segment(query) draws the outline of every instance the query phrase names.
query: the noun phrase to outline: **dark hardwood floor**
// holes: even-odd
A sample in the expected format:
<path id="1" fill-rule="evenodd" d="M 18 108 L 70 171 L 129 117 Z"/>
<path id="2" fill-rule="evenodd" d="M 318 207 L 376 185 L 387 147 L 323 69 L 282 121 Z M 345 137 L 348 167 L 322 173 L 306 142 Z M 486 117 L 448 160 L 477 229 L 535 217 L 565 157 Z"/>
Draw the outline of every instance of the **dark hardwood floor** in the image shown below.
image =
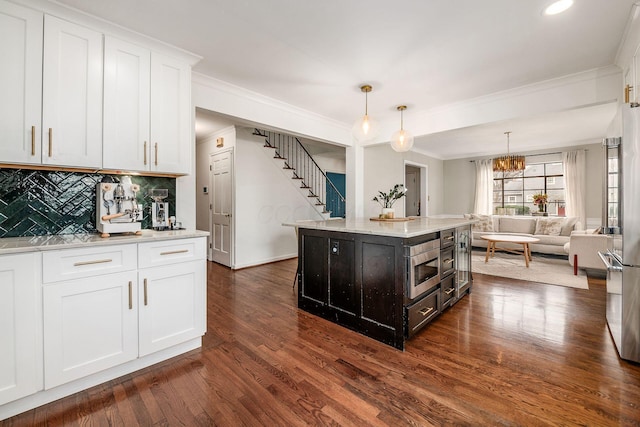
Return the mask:
<path id="1" fill-rule="evenodd" d="M 605 281 L 590 278 L 589 291 L 475 274 L 473 293 L 451 308 L 406 344 L 405 353 L 298 310 L 292 283 L 296 268 L 296 259 L 235 271 L 213 264 L 208 264 L 208 330 L 201 349 L 0 422 L 1 426 L 62 425 L 147 425 L 191 426 L 196 425 L 249 426 L 335 425 L 370 426 L 433 425 L 587 425 L 591 426 L 640 425 L 640 365 L 619 360 L 605 323 Z"/>

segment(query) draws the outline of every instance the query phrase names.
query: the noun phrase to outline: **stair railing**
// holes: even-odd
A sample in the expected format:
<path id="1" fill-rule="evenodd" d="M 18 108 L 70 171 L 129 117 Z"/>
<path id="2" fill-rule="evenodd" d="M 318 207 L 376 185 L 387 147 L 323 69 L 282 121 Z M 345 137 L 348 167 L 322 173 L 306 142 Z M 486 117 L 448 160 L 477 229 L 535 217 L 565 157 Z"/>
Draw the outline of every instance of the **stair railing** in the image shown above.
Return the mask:
<path id="1" fill-rule="evenodd" d="M 254 129 L 253 135 L 265 137 L 265 147 L 275 148 L 274 158 L 284 159 L 284 168 L 292 171 L 292 178 L 301 181 L 301 188 L 309 190 L 308 197 L 315 199 L 315 205 L 324 207 L 322 212 L 344 216 L 345 198 L 326 175 L 307 150 L 296 137 L 258 129 Z"/>

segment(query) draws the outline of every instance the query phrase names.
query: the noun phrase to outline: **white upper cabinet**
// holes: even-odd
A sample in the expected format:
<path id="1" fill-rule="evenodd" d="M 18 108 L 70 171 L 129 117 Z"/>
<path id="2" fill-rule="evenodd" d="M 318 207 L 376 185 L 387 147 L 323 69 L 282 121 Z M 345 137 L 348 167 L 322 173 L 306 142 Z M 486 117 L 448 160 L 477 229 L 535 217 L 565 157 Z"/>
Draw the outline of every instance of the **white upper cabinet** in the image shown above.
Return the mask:
<path id="1" fill-rule="evenodd" d="M 149 137 L 150 129 L 150 50 L 112 37 L 106 36 L 105 41 L 104 68 L 104 116 L 103 167 L 107 169 L 119 169 L 140 171 L 149 170 L 150 141 Z"/>
<path id="2" fill-rule="evenodd" d="M 105 76 L 103 168 L 170 173 L 189 173 L 191 160 L 190 139 L 190 67 L 186 64 L 131 43 L 109 37 L 105 37 Z"/>
<path id="3" fill-rule="evenodd" d="M 191 75 L 190 66 L 174 58 L 153 52 L 151 59 L 151 128 L 152 158 L 151 170 L 172 173 L 190 173 L 192 144 L 191 137 L 191 106 L 190 87 Z"/>
<path id="4" fill-rule="evenodd" d="M 43 81 L 42 132 L 43 138 L 42 163 L 53 165 L 102 168 L 102 102 L 103 66 L 102 34 L 87 28 L 45 14 L 43 69 Z"/>
<path id="5" fill-rule="evenodd" d="M 41 160 L 41 109 L 43 13 L 2 0 L 0 0 L 0 56 L 2 64 L 0 68 L 0 146 L 0 163 L 12 163 L 39 164 Z"/>

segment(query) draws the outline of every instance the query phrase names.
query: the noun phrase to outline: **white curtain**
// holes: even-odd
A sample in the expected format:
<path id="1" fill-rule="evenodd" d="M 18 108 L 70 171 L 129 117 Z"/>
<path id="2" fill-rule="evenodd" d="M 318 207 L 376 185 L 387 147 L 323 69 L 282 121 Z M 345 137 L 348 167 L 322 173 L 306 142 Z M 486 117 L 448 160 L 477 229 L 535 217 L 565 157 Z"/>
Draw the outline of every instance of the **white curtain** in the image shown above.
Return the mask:
<path id="1" fill-rule="evenodd" d="M 584 149 L 563 153 L 563 164 L 565 181 L 566 205 L 566 217 L 577 217 L 583 228 L 586 228 L 586 205 L 585 201 L 586 187 L 586 157 Z"/>
<path id="2" fill-rule="evenodd" d="M 473 213 L 489 215 L 493 213 L 493 163 L 492 159 L 488 159 L 484 160 L 475 160 L 476 170 L 476 187 L 474 207 Z"/>

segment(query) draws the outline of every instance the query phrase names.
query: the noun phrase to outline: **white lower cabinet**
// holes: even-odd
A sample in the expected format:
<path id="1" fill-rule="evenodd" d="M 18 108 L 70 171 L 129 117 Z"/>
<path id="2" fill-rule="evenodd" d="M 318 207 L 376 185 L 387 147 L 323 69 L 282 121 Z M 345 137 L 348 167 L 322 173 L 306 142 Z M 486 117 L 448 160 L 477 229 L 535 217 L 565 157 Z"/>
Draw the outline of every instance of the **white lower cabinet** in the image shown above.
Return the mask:
<path id="1" fill-rule="evenodd" d="M 53 251 L 44 253 L 43 272 L 44 344 L 44 387 L 48 389 L 197 338 L 204 334 L 206 326 L 206 266 L 205 255 L 206 237 L 189 239 L 164 240 L 145 243 Z"/>
<path id="2" fill-rule="evenodd" d="M 43 389 L 41 312 L 40 283 L 40 254 L 36 253 L 0 256 L 0 406 Z"/>
<path id="3" fill-rule="evenodd" d="M 174 345 L 203 335 L 205 331 L 206 304 L 202 304 L 206 299 L 205 292 L 206 264 L 202 261 L 189 262 L 139 270 L 139 281 L 141 285 L 139 291 L 139 355 L 144 356 Z"/>
<path id="4" fill-rule="evenodd" d="M 45 390 L 134 359 L 138 356 L 138 339 L 137 328 L 138 316 L 136 271 L 124 272 L 49 284 L 43 286 L 44 318 Z"/>

